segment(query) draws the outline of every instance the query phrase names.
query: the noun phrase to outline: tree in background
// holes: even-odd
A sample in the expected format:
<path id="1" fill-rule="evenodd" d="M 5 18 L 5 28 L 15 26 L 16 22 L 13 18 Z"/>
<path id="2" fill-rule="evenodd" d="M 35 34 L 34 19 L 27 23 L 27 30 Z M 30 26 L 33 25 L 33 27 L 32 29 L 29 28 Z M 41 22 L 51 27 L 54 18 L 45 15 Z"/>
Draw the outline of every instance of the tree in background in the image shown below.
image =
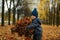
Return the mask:
<path id="1" fill-rule="evenodd" d="M 58 28 L 60 21 L 60 19 L 59 21 L 60 17 L 60 3 L 58 1 L 57 5 L 57 9 L 56 20 L 56 24 Z"/>
<path id="2" fill-rule="evenodd" d="M 15 0 L 13 0 L 13 24 L 15 24 L 15 15 L 16 11 Z"/>
<path id="3" fill-rule="evenodd" d="M 11 4 L 12 0 L 9 0 L 10 2 L 9 3 L 10 5 L 8 7 L 8 0 L 5 1 L 7 2 L 6 3 L 8 9 L 9 10 L 5 13 L 9 15 L 7 15 L 8 19 L 8 25 L 10 25 L 10 21 L 11 19 L 10 20 L 11 16 L 10 18 L 11 12 Z"/>
<path id="4" fill-rule="evenodd" d="M 0 21 L 2 21 L 1 25 L 4 26 L 4 0 L 2 0 L 2 20 Z"/>
<path id="5" fill-rule="evenodd" d="M 30 16 L 31 10 L 29 9 L 27 0 L 18 0 L 17 3 L 17 19 L 18 21 L 20 16 L 21 18 L 21 14 L 24 14 L 24 16 Z M 18 7 L 19 7 L 19 8 L 18 9 Z"/>

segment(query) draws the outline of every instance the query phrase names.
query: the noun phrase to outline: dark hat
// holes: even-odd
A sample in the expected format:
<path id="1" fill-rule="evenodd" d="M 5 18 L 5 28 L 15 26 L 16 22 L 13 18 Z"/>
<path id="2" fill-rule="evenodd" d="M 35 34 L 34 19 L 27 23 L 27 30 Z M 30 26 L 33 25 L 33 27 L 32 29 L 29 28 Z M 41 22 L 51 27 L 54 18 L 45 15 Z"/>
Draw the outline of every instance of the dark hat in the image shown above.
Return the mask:
<path id="1" fill-rule="evenodd" d="M 38 12 L 36 8 L 35 7 L 31 14 L 32 15 L 38 17 Z"/>

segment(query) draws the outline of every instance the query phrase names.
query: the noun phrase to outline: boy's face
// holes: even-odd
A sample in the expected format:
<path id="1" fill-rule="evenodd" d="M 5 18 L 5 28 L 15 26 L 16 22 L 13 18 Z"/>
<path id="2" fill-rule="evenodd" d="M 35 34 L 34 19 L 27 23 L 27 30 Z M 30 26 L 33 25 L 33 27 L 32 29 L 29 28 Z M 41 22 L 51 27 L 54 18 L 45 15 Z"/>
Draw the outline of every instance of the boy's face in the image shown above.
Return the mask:
<path id="1" fill-rule="evenodd" d="M 31 19 L 35 19 L 36 17 L 32 15 L 31 18 Z"/>

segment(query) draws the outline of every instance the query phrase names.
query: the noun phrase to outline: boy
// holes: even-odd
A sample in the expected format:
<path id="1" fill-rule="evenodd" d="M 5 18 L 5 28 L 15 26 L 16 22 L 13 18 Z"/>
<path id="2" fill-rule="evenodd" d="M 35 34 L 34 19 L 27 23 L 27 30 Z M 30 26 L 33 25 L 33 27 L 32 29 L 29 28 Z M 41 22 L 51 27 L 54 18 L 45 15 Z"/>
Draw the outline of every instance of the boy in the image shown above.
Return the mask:
<path id="1" fill-rule="evenodd" d="M 41 40 L 42 36 L 42 31 L 40 19 L 38 17 L 38 13 L 36 9 L 35 7 L 31 14 L 32 23 L 28 26 L 27 25 L 27 29 L 31 29 L 34 28 L 33 36 L 33 40 Z"/>

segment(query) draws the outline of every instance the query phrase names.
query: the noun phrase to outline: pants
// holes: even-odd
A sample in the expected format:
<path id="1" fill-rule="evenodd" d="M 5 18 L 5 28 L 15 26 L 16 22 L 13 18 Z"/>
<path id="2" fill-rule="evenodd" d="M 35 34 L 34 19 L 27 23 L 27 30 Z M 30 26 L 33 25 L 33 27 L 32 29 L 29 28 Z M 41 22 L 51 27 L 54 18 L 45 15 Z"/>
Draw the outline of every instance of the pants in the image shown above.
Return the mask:
<path id="1" fill-rule="evenodd" d="M 40 35 L 35 35 L 33 36 L 33 40 L 42 40 L 42 34 L 38 34 Z"/>

